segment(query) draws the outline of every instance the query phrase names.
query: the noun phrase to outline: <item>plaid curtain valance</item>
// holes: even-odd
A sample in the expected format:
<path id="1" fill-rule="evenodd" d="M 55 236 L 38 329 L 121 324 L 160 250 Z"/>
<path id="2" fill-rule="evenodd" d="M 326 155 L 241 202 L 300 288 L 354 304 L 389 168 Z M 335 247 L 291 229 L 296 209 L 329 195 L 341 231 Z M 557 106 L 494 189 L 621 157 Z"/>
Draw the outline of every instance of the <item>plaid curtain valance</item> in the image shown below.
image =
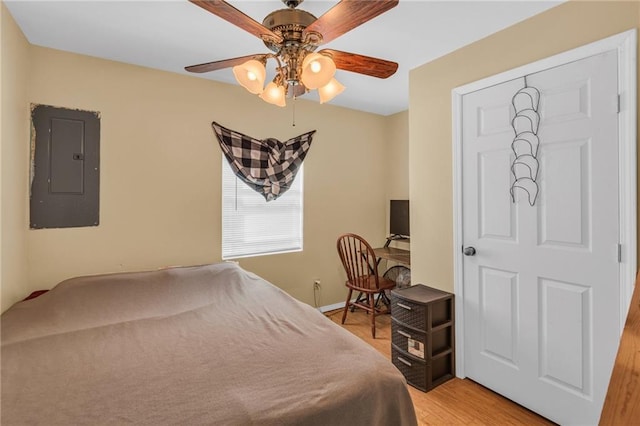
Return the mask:
<path id="1" fill-rule="evenodd" d="M 256 139 L 224 127 L 213 121 L 212 126 L 221 148 L 235 175 L 253 189 L 262 195 L 268 201 L 275 200 L 289 189 L 309 149 L 315 130 L 303 134 L 283 142 L 273 138 L 269 138 L 262 140 Z"/>

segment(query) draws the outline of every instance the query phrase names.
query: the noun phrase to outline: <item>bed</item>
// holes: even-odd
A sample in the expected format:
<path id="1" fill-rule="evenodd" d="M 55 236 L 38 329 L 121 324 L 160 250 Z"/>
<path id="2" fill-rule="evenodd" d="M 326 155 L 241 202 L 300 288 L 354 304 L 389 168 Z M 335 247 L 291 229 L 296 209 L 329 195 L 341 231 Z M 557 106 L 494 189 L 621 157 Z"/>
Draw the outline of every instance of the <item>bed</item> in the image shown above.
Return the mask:
<path id="1" fill-rule="evenodd" d="M 74 278 L 61 283 L 37 298 L 18 303 L 2 314 L 1 391 L 1 424 L 69 424 L 295 425 L 416 425 L 416 417 L 404 378 L 392 364 L 369 345 L 263 279 L 229 262 L 203 266 L 172 268 L 151 272 L 125 273 Z"/>

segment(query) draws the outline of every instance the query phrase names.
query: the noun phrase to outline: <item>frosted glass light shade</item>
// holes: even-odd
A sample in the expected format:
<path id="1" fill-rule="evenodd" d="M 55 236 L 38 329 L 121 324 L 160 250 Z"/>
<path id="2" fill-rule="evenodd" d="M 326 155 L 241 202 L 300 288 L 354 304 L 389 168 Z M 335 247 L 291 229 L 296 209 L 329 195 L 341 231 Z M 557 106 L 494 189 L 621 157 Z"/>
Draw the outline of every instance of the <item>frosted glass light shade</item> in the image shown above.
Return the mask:
<path id="1" fill-rule="evenodd" d="M 336 65 L 330 57 L 317 53 L 310 53 L 304 59 L 302 65 L 301 79 L 304 85 L 309 89 L 316 89 L 327 85 L 334 75 L 336 70 Z"/>
<path id="2" fill-rule="evenodd" d="M 233 72 L 236 79 L 245 89 L 254 94 L 258 94 L 262 93 L 265 79 L 266 77 L 266 70 L 264 65 L 259 60 L 252 59 L 242 64 L 234 67 L 233 68 Z"/>
<path id="3" fill-rule="evenodd" d="M 284 86 L 280 86 L 273 82 L 270 82 L 265 88 L 263 92 L 258 96 L 263 100 L 268 103 L 282 107 L 286 106 L 286 99 L 285 88 Z"/>
<path id="4" fill-rule="evenodd" d="M 341 93 L 345 90 L 345 86 L 338 82 L 335 78 L 331 78 L 328 84 L 322 87 L 318 88 L 318 92 L 321 104 L 327 102 L 331 100 L 336 96 Z"/>

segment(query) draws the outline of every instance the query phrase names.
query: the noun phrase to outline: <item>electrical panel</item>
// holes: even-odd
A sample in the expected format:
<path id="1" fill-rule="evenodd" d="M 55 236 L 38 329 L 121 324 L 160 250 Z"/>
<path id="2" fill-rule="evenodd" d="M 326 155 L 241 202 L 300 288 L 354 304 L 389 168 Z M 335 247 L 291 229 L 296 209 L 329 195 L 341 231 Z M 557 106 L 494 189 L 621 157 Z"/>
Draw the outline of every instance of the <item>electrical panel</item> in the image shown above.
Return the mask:
<path id="1" fill-rule="evenodd" d="M 96 112 L 68 109 L 42 105 L 32 107 L 31 182 L 30 205 L 30 227 L 34 229 L 97 226 L 99 222 L 99 183 L 100 169 L 99 165 L 100 143 L 100 115 Z"/>

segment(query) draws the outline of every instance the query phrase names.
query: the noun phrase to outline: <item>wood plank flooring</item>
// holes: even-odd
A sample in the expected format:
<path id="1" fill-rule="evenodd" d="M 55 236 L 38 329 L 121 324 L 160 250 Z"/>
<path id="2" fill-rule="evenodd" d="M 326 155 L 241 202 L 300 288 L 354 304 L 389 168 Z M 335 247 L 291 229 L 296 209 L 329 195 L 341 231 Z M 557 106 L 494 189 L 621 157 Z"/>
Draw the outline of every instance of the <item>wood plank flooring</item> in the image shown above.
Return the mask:
<path id="1" fill-rule="evenodd" d="M 637 424 L 640 420 L 640 284 L 640 273 L 638 273 L 635 288 L 612 374 L 600 421 L 600 426 L 608 426 Z"/>
<path id="2" fill-rule="evenodd" d="M 470 380 L 454 378 L 427 393 L 408 386 L 414 405 L 420 426 L 433 425 L 552 425 L 555 424 L 507 399 Z M 353 313 L 349 312 L 345 324 L 341 326 L 348 330 L 368 343 L 375 348 L 386 357 L 390 359 L 390 344 L 391 328 L 389 315 L 383 315 L 376 318 L 376 339 L 371 338 L 369 318 L 364 311 L 359 310 Z M 325 315 L 340 325 L 342 310 L 329 312 Z"/>

